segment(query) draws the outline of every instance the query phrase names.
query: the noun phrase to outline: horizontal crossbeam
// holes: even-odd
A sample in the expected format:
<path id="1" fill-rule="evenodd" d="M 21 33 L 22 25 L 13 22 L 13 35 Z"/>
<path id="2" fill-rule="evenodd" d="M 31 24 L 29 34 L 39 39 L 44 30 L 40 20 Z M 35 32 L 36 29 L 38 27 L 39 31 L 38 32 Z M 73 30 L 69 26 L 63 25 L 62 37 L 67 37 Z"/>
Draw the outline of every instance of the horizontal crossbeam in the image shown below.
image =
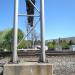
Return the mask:
<path id="1" fill-rule="evenodd" d="M 22 14 L 18 14 L 18 16 L 25 16 L 30 17 L 28 16 L 37 17 L 41 17 L 39 15 L 35 15 L 31 14 L 33 15 Z"/>

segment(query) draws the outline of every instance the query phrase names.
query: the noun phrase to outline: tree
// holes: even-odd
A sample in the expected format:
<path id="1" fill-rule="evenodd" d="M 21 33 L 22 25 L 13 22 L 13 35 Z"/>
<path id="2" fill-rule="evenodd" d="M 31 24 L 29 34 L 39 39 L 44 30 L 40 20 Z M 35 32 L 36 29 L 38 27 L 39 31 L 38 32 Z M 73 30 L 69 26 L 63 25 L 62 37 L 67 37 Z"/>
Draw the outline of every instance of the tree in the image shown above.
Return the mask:
<path id="1" fill-rule="evenodd" d="M 13 47 L 12 48 L 13 44 L 13 29 L 12 29 L 5 35 L 3 43 L 3 48 L 8 50 L 11 51 Z M 23 38 L 24 34 L 22 31 L 23 30 L 18 29 L 18 42 Z"/>
<path id="2" fill-rule="evenodd" d="M 54 39 L 52 43 L 54 46 L 55 48 L 56 42 Z"/>
<path id="3" fill-rule="evenodd" d="M 54 49 L 54 47 L 51 41 L 48 45 L 48 49 Z"/>
<path id="4" fill-rule="evenodd" d="M 48 42 L 48 49 L 55 49 L 56 45 L 56 43 L 54 39 L 52 42 Z"/>
<path id="5" fill-rule="evenodd" d="M 29 46 L 31 46 L 31 41 L 23 40 L 18 47 L 18 49 L 24 49 L 28 47 Z"/>
<path id="6" fill-rule="evenodd" d="M 68 43 L 64 40 L 63 39 L 61 43 L 62 49 L 68 49 L 69 47 Z"/>
<path id="7" fill-rule="evenodd" d="M 73 45 L 74 44 L 72 40 L 70 40 L 68 44 L 71 45 Z"/>

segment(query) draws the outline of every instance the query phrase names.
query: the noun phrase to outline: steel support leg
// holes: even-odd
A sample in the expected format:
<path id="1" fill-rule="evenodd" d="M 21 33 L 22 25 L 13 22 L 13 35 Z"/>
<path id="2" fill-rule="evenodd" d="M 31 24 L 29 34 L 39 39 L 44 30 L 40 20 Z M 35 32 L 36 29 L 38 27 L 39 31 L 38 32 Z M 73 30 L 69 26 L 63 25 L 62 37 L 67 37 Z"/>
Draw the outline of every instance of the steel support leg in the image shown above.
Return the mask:
<path id="1" fill-rule="evenodd" d="M 46 62 L 46 58 L 45 49 L 45 45 L 44 32 L 44 0 L 40 0 L 40 21 L 41 29 L 40 27 L 41 31 L 41 60 L 39 61 Z"/>
<path id="2" fill-rule="evenodd" d="M 32 47 L 34 50 L 34 37 L 35 39 L 34 34 L 34 22 L 32 28 L 33 28 L 32 33 Z"/>
<path id="3" fill-rule="evenodd" d="M 14 36 L 13 47 L 14 51 L 13 49 L 13 63 L 17 63 L 18 58 L 17 53 L 17 39 L 18 27 L 18 0 L 14 0 L 14 23 L 13 27 L 14 31 Z"/>

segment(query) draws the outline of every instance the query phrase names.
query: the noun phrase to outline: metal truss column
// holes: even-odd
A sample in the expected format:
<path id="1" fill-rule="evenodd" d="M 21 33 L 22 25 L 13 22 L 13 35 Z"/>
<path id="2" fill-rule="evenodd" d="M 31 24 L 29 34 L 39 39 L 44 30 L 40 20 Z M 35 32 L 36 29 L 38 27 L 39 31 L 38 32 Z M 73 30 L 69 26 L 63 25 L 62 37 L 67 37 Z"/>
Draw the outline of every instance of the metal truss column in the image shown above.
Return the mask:
<path id="1" fill-rule="evenodd" d="M 32 47 L 34 50 L 34 37 L 35 39 L 34 34 L 35 36 L 34 31 L 34 22 L 32 28 L 33 29 L 32 32 Z"/>
<path id="2" fill-rule="evenodd" d="M 18 28 L 18 0 L 14 0 L 14 26 L 13 24 L 14 35 L 13 48 L 14 49 L 13 52 L 13 63 L 17 63 L 18 58 L 17 53 L 17 40 Z"/>
<path id="3" fill-rule="evenodd" d="M 45 49 L 45 45 L 44 32 L 44 0 L 40 0 L 40 25 L 41 29 L 40 27 L 41 31 L 41 60 L 39 61 L 46 62 L 46 58 Z"/>

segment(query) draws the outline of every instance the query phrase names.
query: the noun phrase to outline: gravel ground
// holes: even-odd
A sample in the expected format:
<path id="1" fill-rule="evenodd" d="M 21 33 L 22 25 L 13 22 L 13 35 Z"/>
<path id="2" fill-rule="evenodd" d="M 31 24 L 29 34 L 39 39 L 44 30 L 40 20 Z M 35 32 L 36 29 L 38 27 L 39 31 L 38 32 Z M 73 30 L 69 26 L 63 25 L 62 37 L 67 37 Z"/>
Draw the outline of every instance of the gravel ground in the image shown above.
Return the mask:
<path id="1" fill-rule="evenodd" d="M 64 56 L 51 56 L 47 57 L 49 63 L 52 64 L 53 64 L 53 73 L 56 75 L 75 75 L 75 55 L 70 55 L 66 56 L 62 55 Z M 34 61 L 38 61 L 39 58 L 35 57 L 19 57 L 20 62 L 22 62 L 22 63 L 27 61 L 31 61 L 29 62 Z M 10 60 L 11 59 L 7 57 L 2 59 L 1 58 L 0 63 L 8 63 Z M 0 72 L 2 72 L 3 68 L 1 66 L 0 68 Z"/>

